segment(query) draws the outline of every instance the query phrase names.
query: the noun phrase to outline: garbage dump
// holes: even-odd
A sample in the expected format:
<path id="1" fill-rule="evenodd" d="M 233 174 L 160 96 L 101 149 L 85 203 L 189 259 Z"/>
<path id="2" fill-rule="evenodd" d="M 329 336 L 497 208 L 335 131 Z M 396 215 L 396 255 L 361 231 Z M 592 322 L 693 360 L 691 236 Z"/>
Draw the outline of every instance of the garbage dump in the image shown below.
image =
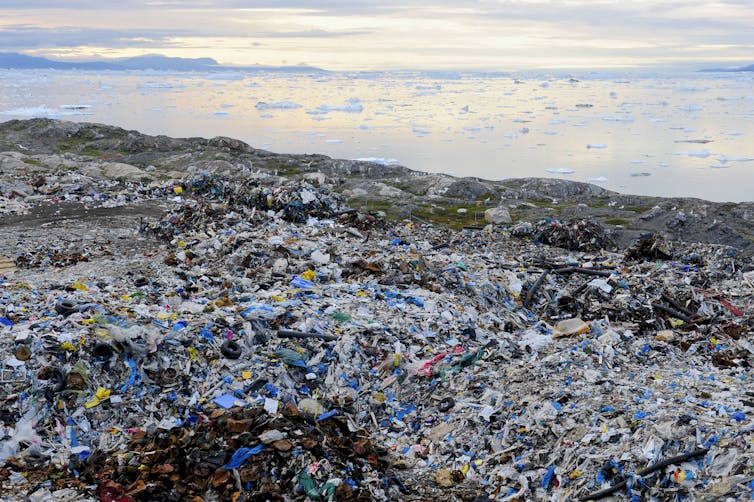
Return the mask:
<path id="1" fill-rule="evenodd" d="M 750 499 L 754 493 L 754 392 L 751 379 L 754 273 L 751 262 L 726 246 L 644 242 L 631 252 L 611 251 L 604 231 L 591 221 L 521 223 L 454 230 L 408 221 L 391 222 L 354 209 L 326 185 L 261 176 L 238 180 L 205 173 L 170 182 L 97 185 L 103 196 L 86 199 L 91 206 L 140 194 L 162 208 L 161 216 L 135 215 L 126 230 L 76 218 L 7 238 L 0 249 L 0 335 L 3 341 L 0 398 L 0 482 L 4 496 L 36 500 L 597 500 L 612 496 L 624 500 Z"/>

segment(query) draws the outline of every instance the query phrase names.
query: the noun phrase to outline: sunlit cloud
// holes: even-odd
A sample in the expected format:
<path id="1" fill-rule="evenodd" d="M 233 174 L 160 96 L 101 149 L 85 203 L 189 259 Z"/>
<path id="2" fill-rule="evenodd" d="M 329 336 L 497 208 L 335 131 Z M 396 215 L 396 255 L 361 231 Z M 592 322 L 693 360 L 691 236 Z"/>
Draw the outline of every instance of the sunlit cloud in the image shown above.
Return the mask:
<path id="1" fill-rule="evenodd" d="M 754 34 L 750 27 L 754 14 L 754 2 L 733 0 L 708 2 L 701 0 L 496 0 L 458 0 L 420 1 L 376 0 L 358 1 L 264 0 L 252 2 L 237 0 L 174 1 L 170 0 L 124 0 L 116 4 L 78 0 L 6 0 L 0 20 L 0 49 L 63 57 L 109 57 L 149 52 L 181 57 L 212 57 L 225 64 L 276 64 L 293 61 L 334 69 L 463 68 L 502 70 L 541 67 L 587 67 L 645 65 L 689 61 L 693 54 L 701 61 L 739 61 L 748 63 L 754 48 Z"/>

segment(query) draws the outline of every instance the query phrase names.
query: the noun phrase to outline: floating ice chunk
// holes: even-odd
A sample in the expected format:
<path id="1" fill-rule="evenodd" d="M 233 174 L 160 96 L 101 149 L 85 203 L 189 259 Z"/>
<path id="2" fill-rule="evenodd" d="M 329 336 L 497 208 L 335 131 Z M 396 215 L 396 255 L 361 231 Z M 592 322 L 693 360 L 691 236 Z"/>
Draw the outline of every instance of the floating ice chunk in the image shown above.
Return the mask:
<path id="1" fill-rule="evenodd" d="M 413 127 L 412 130 L 415 133 L 413 134 L 422 135 L 427 135 L 431 133 L 431 131 L 427 129 L 418 127 Z"/>
<path id="2" fill-rule="evenodd" d="M 339 144 L 343 143 L 343 140 L 341 139 L 329 139 L 325 140 L 325 143 L 330 144 Z"/>
<path id="3" fill-rule="evenodd" d="M 607 177 L 601 176 L 599 177 L 590 178 L 589 181 L 593 183 L 603 183 L 608 181 Z"/>
<path id="4" fill-rule="evenodd" d="M 643 164 L 647 162 L 644 160 L 639 159 L 635 159 L 630 161 L 631 164 Z"/>
<path id="5" fill-rule="evenodd" d="M 43 104 L 38 106 L 30 107 L 22 107 L 4 111 L 0 113 L 6 115 L 25 117 L 53 117 L 76 114 L 77 113 L 56 108 L 49 107 Z"/>
<path id="6" fill-rule="evenodd" d="M 553 119 L 550 121 L 550 125 L 556 125 L 563 124 L 567 122 L 565 119 Z"/>
<path id="7" fill-rule="evenodd" d="M 710 88 L 709 87 L 701 86 L 694 86 L 688 85 L 690 86 L 682 86 L 677 89 L 678 91 L 685 92 L 704 92 L 709 90 Z"/>
<path id="8" fill-rule="evenodd" d="M 634 117 L 627 115 L 610 115 L 604 116 L 602 118 L 603 121 L 614 122 L 620 122 L 627 123 L 634 122 Z"/>
<path id="9" fill-rule="evenodd" d="M 688 104 L 686 105 L 680 106 L 679 105 L 678 110 L 685 112 L 697 112 L 702 110 L 701 106 L 697 104 Z"/>
<path id="10" fill-rule="evenodd" d="M 694 150 L 682 152 L 678 152 L 679 155 L 685 155 L 690 157 L 703 158 L 708 158 L 711 154 L 710 150 L 708 149 L 703 149 L 699 150 Z"/>
<path id="11" fill-rule="evenodd" d="M 393 158 L 375 157 L 363 157 L 355 159 L 355 160 L 359 161 L 376 163 L 383 165 L 394 165 L 398 164 L 398 160 Z"/>
<path id="12" fill-rule="evenodd" d="M 302 105 L 294 102 L 288 101 L 273 102 L 267 103 L 268 102 L 259 101 L 255 106 L 255 108 L 260 110 L 279 109 L 285 110 L 290 109 L 295 109 L 302 108 Z"/>
<path id="13" fill-rule="evenodd" d="M 673 142 L 677 143 L 685 143 L 702 144 L 706 144 L 715 141 L 707 138 L 702 138 L 700 139 L 694 139 L 676 140 Z"/>
<path id="14" fill-rule="evenodd" d="M 363 110 L 363 106 L 361 102 L 358 98 L 349 98 L 344 104 L 340 105 L 333 105 L 325 104 L 321 105 L 316 109 L 321 112 L 325 112 L 340 111 L 350 113 L 361 113 Z"/>
<path id="15" fill-rule="evenodd" d="M 744 134 L 743 132 L 739 131 L 733 131 L 727 134 L 730 136 L 743 136 Z"/>
<path id="16" fill-rule="evenodd" d="M 754 157 L 736 156 L 738 157 L 730 157 L 723 155 L 716 160 L 722 164 L 729 162 L 747 162 L 754 161 Z"/>
<path id="17" fill-rule="evenodd" d="M 549 168 L 545 170 L 545 171 L 552 174 L 571 174 L 575 173 L 575 170 L 566 168 Z"/>
<path id="18" fill-rule="evenodd" d="M 717 165 L 709 165 L 710 168 L 715 169 L 724 169 L 732 167 L 731 165 L 721 164 Z"/>
<path id="19" fill-rule="evenodd" d="M 219 116 L 224 116 L 229 115 L 229 112 L 228 112 L 224 110 L 219 110 L 214 112 L 214 115 Z"/>
<path id="20" fill-rule="evenodd" d="M 204 77 L 208 80 L 213 80 L 218 81 L 216 80 L 229 81 L 238 81 L 246 79 L 243 74 L 236 72 L 227 72 L 225 73 L 212 73 Z"/>
<path id="21" fill-rule="evenodd" d="M 607 145 L 605 144 L 590 144 L 592 143 L 586 145 L 587 150 L 588 149 L 603 149 L 607 148 Z"/>
<path id="22" fill-rule="evenodd" d="M 157 89 L 163 89 L 184 88 L 185 85 L 178 83 L 159 81 L 149 81 L 141 83 L 136 87 L 140 88 Z"/>
<path id="23" fill-rule="evenodd" d="M 630 173 L 630 176 L 633 177 L 644 177 L 651 176 L 651 173 L 645 172 L 633 172 L 635 173 Z"/>

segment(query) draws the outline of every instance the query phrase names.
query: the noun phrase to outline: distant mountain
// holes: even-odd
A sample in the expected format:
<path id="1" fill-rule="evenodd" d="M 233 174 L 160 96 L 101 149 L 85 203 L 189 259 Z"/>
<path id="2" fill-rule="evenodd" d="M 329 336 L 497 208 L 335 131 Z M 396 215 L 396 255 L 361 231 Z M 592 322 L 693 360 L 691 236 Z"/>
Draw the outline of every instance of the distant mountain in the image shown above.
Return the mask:
<path id="1" fill-rule="evenodd" d="M 151 69 L 156 70 L 187 71 L 214 71 L 218 69 L 225 69 L 215 60 L 211 58 L 188 58 L 170 57 L 154 54 L 118 59 L 112 61 L 124 69 L 135 70 Z"/>
<path id="2" fill-rule="evenodd" d="M 123 69 L 119 66 L 111 63 L 103 62 L 68 62 L 56 61 L 41 57 L 31 56 L 18 53 L 0 53 L 0 68 L 29 69 L 89 69 L 100 70 Z"/>
<path id="3" fill-rule="evenodd" d="M 0 69 L 71 69 L 94 70 L 112 70 L 116 71 L 135 70 L 195 71 L 200 72 L 235 71 L 269 71 L 312 72 L 317 73 L 326 71 L 319 68 L 306 66 L 284 66 L 280 67 L 256 65 L 250 66 L 231 66 L 221 65 L 215 60 L 211 58 L 186 58 L 170 57 L 154 54 L 103 61 L 79 62 L 57 61 L 42 57 L 32 56 L 19 53 L 0 53 Z"/>
<path id="4" fill-rule="evenodd" d="M 703 69 L 699 71 L 703 72 L 750 72 L 754 71 L 754 64 L 743 67 L 731 68 L 721 68 Z"/>

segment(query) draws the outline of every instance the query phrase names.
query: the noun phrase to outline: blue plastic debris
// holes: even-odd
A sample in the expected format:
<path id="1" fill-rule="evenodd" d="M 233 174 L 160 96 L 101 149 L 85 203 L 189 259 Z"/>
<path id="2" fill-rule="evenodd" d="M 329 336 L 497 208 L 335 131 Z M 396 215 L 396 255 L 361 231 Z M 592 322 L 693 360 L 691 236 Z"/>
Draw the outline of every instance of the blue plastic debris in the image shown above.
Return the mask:
<path id="1" fill-rule="evenodd" d="M 252 448 L 247 448 L 243 447 L 238 449 L 232 456 L 228 462 L 221 467 L 224 469 L 237 469 L 241 468 L 244 464 L 251 456 L 261 453 L 264 449 L 264 445 L 258 445 Z"/>
<path id="2" fill-rule="evenodd" d="M 213 402 L 219 406 L 226 409 L 230 409 L 234 406 L 246 406 L 245 402 L 238 399 L 234 394 L 227 393 L 213 399 Z"/>
<path id="3" fill-rule="evenodd" d="M 315 284 L 311 281 L 302 278 L 294 275 L 291 281 L 290 285 L 295 288 L 300 289 L 311 289 L 315 287 Z"/>
<path id="4" fill-rule="evenodd" d="M 551 484 L 553 480 L 555 474 L 556 466 L 550 466 L 540 482 L 540 487 L 547 489 Z"/>
<path id="5" fill-rule="evenodd" d="M 337 410 L 331 410 L 329 411 L 324 413 L 318 416 L 316 420 L 318 422 L 320 422 L 332 417 L 338 414 Z"/>

